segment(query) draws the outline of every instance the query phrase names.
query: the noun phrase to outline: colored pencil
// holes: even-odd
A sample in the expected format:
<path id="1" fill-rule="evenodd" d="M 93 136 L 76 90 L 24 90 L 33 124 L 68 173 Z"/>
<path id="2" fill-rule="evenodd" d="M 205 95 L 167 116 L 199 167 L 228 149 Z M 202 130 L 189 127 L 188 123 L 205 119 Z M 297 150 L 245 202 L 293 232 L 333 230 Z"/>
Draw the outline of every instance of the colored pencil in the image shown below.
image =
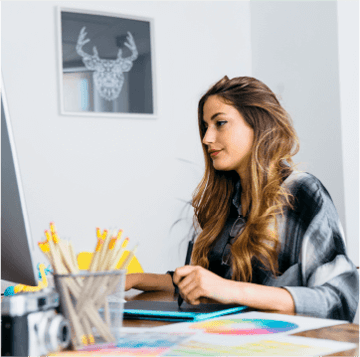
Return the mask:
<path id="1" fill-rule="evenodd" d="M 61 289 L 61 294 L 64 299 L 64 310 L 70 322 L 73 333 L 72 340 L 74 347 L 95 343 L 94 337 L 92 333 L 92 327 L 95 327 L 97 331 L 103 338 L 107 342 L 113 342 L 114 338 L 110 330 L 110 323 L 109 308 L 106 296 L 112 293 L 120 281 L 118 277 L 109 275 L 96 277 L 92 276 L 87 277 L 63 278 L 58 279 Z M 128 237 L 121 243 L 122 230 L 109 232 L 106 228 L 103 232 L 97 226 L 96 231 L 97 241 L 88 271 L 93 273 L 101 271 L 111 271 L 117 268 L 119 260 L 122 256 L 129 241 Z M 47 258 L 52 266 L 55 275 L 72 274 L 79 274 L 79 268 L 72 243 L 59 238 L 55 225 L 52 221 L 49 229 L 45 231 L 46 241 L 38 243 L 40 249 Z M 134 256 L 137 245 L 128 255 L 121 265 L 120 269 L 126 269 L 130 263 Z M 104 306 L 104 312 L 105 322 L 101 317 L 99 313 L 99 306 Z"/>
<path id="2" fill-rule="evenodd" d="M 95 302 L 96 307 L 102 306 L 101 305 L 101 303 L 106 295 L 113 293 L 113 292 L 117 286 L 121 278 L 120 276 L 118 279 L 113 279 L 110 283 L 107 288 L 107 291 L 98 297 Z M 139 245 L 136 245 L 126 258 L 119 269 L 125 270 L 128 266 L 133 258 L 137 250 L 138 246 Z"/>

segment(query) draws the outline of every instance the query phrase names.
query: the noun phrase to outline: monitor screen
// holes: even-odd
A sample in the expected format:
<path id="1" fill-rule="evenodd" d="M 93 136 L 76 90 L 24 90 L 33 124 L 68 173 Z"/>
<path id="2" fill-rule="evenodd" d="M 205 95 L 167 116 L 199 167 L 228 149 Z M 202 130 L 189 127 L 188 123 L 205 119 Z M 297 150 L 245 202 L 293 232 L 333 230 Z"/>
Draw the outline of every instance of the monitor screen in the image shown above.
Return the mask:
<path id="1" fill-rule="evenodd" d="M 2 82 L 1 103 L 1 279 L 7 280 L 12 282 L 35 286 L 38 284 L 38 275 L 36 265 L 33 256 L 33 243 L 31 237 L 29 224 L 21 181 L 20 172 L 17 159 L 14 139 L 12 133 L 10 118 L 5 96 L 3 83 Z"/>

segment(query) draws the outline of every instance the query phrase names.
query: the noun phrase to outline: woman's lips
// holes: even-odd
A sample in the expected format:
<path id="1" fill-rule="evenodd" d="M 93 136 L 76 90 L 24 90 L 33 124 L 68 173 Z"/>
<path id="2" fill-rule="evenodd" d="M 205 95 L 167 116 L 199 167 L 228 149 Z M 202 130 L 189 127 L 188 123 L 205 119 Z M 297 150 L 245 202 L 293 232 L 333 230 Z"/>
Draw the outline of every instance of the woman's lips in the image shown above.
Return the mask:
<path id="1" fill-rule="evenodd" d="M 211 158 L 212 157 L 216 157 L 214 156 L 218 155 L 221 150 L 217 151 L 214 151 L 210 153 Z"/>

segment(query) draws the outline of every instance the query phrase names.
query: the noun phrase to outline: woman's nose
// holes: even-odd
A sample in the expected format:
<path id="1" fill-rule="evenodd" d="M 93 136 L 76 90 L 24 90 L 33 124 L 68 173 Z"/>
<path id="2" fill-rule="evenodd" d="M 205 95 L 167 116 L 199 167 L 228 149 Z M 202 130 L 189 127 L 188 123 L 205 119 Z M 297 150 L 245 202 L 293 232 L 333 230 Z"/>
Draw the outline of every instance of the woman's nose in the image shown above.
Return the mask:
<path id="1" fill-rule="evenodd" d="M 202 141 L 204 145 L 208 145 L 215 142 L 215 133 L 209 128 L 207 129 Z"/>

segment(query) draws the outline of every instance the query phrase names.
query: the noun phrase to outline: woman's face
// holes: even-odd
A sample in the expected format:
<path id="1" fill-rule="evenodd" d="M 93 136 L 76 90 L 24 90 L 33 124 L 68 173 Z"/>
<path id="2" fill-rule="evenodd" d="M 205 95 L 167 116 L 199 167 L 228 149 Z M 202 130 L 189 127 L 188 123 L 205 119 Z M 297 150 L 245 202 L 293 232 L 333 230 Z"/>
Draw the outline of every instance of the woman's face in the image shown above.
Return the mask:
<path id="1" fill-rule="evenodd" d="M 204 114 L 203 117 L 206 130 L 203 140 L 203 144 L 205 144 L 212 160 L 214 168 L 217 170 L 228 171 L 233 170 L 237 171 L 240 176 L 245 170 L 254 139 L 254 131 L 237 110 L 231 105 L 225 103 L 221 97 L 213 95 L 206 100 L 203 110 Z"/>

